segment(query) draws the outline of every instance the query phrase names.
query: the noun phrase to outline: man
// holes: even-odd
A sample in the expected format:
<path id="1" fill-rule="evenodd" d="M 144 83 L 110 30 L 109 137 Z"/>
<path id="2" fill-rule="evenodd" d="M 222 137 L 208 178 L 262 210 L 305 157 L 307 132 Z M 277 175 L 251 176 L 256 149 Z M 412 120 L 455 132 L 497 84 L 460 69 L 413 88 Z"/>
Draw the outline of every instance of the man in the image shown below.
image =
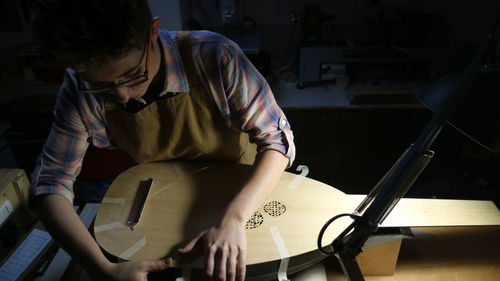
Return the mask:
<path id="1" fill-rule="evenodd" d="M 292 132 L 284 114 L 277 105 L 267 83 L 233 42 L 220 35 L 205 31 L 187 33 L 159 30 L 160 18 L 153 19 L 146 0 L 46 0 L 37 2 L 34 7 L 32 24 L 34 33 L 51 56 L 69 65 L 58 95 L 53 126 L 33 173 L 30 193 L 35 209 L 50 232 L 71 255 L 97 280 L 147 280 L 147 273 L 166 269 L 172 260 L 114 263 L 107 260 L 72 208 L 73 184 L 80 171 L 83 157 L 90 143 L 98 148 L 115 147 L 125 150 L 138 163 L 174 159 L 228 159 L 243 163 L 253 163 L 253 173 L 244 186 L 237 186 L 239 192 L 228 207 L 220 223 L 204 231 L 178 252 L 187 254 L 198 244 L 204 247 L 205 272 L 208 277 L 218 280 L 243 280 L 245 275 L 246 239 L 244 230 L 246 221 L 275 186 L 285 168 L 292 163 L 295 153 Z M 252 151 L 248 139 L 257 145 Z"/>

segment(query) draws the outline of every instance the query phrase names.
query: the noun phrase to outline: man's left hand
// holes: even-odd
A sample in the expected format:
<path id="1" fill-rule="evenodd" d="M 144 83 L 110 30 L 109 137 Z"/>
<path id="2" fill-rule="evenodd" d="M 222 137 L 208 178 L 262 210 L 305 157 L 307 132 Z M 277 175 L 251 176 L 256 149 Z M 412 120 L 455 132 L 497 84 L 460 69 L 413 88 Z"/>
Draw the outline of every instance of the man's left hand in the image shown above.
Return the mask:
<path id="1" fill-rule="evenodd" d="M 241 281 L 245 280 L 247 243 L 246 241 L 245 226 L 241 222 L 235 220 L 223 222 L 219 227 L 213 227 L 202 232 L 184 247 L 178 250 L 180 254 L 187 254 L 193 250 L 197 244 L 201 243 L 204 250 L 204 264 L 205 274 L 210 280 L 227 281 Z"/>

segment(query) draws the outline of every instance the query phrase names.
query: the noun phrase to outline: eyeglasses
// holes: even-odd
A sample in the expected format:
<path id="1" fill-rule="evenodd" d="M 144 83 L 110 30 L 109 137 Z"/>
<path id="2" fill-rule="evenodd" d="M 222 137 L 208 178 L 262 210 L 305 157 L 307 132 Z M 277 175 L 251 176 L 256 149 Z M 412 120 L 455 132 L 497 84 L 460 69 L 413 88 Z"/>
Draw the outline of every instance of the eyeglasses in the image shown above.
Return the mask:
<path id="1" fill-rule="evenodd" d="M 148 64 L 149 62 L 149 52 L 150 46 L 149 35 L 146 44 L 141 56 L 141 60 L 139 64 L 141 64 L 145 56 L 145 69 L 143 74 L 131 77 L 123 77 L 116 79 L 119 81 L 108 83 L 101 83 L 104 85 L 96 85 L 96 83 L 90 82 L 80 78 L 79 76 L 77 79 L 77 86 L 80 91 L 84 93 L 96 94 L 113 92 L 112 91 L 117 88 L 126 87 L 131 88 L 139 85 L 149 80 Z M 133 69 L 136 69 L 140 66 L 138 66 Z"/>

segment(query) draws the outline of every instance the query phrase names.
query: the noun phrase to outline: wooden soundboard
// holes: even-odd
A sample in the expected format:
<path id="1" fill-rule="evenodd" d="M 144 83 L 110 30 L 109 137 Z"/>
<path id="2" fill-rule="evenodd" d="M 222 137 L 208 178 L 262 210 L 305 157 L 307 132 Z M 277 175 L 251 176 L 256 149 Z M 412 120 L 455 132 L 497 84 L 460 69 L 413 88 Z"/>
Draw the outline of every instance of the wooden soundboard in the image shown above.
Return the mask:
<path id="1" fill-rule="evenodd" d="M 184 245 L 200 232 L 216 224 L 228 203 L 251 172 L 252 166 L 231 163 L 209 162 L 159 162 L 134 166 L 117 177 L 105 195 L 94 224 L 94 234 L 99 245 L 107 252 L 124 260 L 157 260 L 169 255 L 177 256 L 175 250 Z M 351 213 L 363 199 L 365 195 L 348 195 L 330 186 L 307 177 L 304 169 L 301 174 L 285 172 L 276 188 L 258 209 L 247 225 L 246 231 L 248 248 L 247 261 L 247 274 L 249 281 L 254 276 L 275 276 L 282 258 L 289 258 L 289 273 L 313 264 L 324 258 L 317 249 L 316 242 L 319 231 L 327 220 L 340 213 Z M 500 212 L 492 202 L 486 201 L 419 199 L 402 199 L 380 227 L 428 226 L 500 225 Z M 151 177 L 155 179 L 139 222 L 132 231 L 126 224 L 139 183 Z M 346 218 L 334 223 L 325 233 L 323 242 L 326 246 L 352 221 Z M 200 259 L 177 259 L 177 267 L 201 268 Z"/>

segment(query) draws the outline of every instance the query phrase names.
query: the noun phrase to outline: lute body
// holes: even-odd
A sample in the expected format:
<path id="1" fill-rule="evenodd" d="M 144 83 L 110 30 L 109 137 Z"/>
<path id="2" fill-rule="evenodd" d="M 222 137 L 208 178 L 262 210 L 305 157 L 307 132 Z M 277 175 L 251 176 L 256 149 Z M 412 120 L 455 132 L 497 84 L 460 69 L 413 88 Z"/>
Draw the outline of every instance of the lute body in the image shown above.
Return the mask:
<path id="1" fill-rule="evenodd" d="M 169 255 L 177 257 L 176 250 L 192 239 L 200 232 L 217 224 L 226 207 L 251 172 L 252 166 L 231 163 L 213 162 L 159 162 L 134 166 L 117 177 L 109 188 L 97 214 L 94 226 L 94 234 L 99 245 L 107 252 L 124 260 L 157 260 Z M 330 186 L 302 175 L 285 172 L 271 195 L 263 202 L 247 225 L 246 230 L 248 250 L 247 259 L 247 280 L 269 280 L 275 278 L 282 259 L 289 259 L 288 273 L 292 273 L 309 266 L 324 258 L 316 248 L 317 235 L 325 222 L 334 215 L 352 212 L 365 196 L 361 195 L 348 195 Z M 499 211 L 492 202 L 476 201 L 402 199 L 381 227 L 400 226 L 492 225 L 500 224 Z M 153 177 L 153 185 L 139 222 L 132 231 L 126 224 L 139 183 Z M 330 243 L 352 221 L 341 219 L 329 228 L 324 237 L 324 245 Z M 177 267 L 201 268 L 201 258 L 177 258 Z"/>

